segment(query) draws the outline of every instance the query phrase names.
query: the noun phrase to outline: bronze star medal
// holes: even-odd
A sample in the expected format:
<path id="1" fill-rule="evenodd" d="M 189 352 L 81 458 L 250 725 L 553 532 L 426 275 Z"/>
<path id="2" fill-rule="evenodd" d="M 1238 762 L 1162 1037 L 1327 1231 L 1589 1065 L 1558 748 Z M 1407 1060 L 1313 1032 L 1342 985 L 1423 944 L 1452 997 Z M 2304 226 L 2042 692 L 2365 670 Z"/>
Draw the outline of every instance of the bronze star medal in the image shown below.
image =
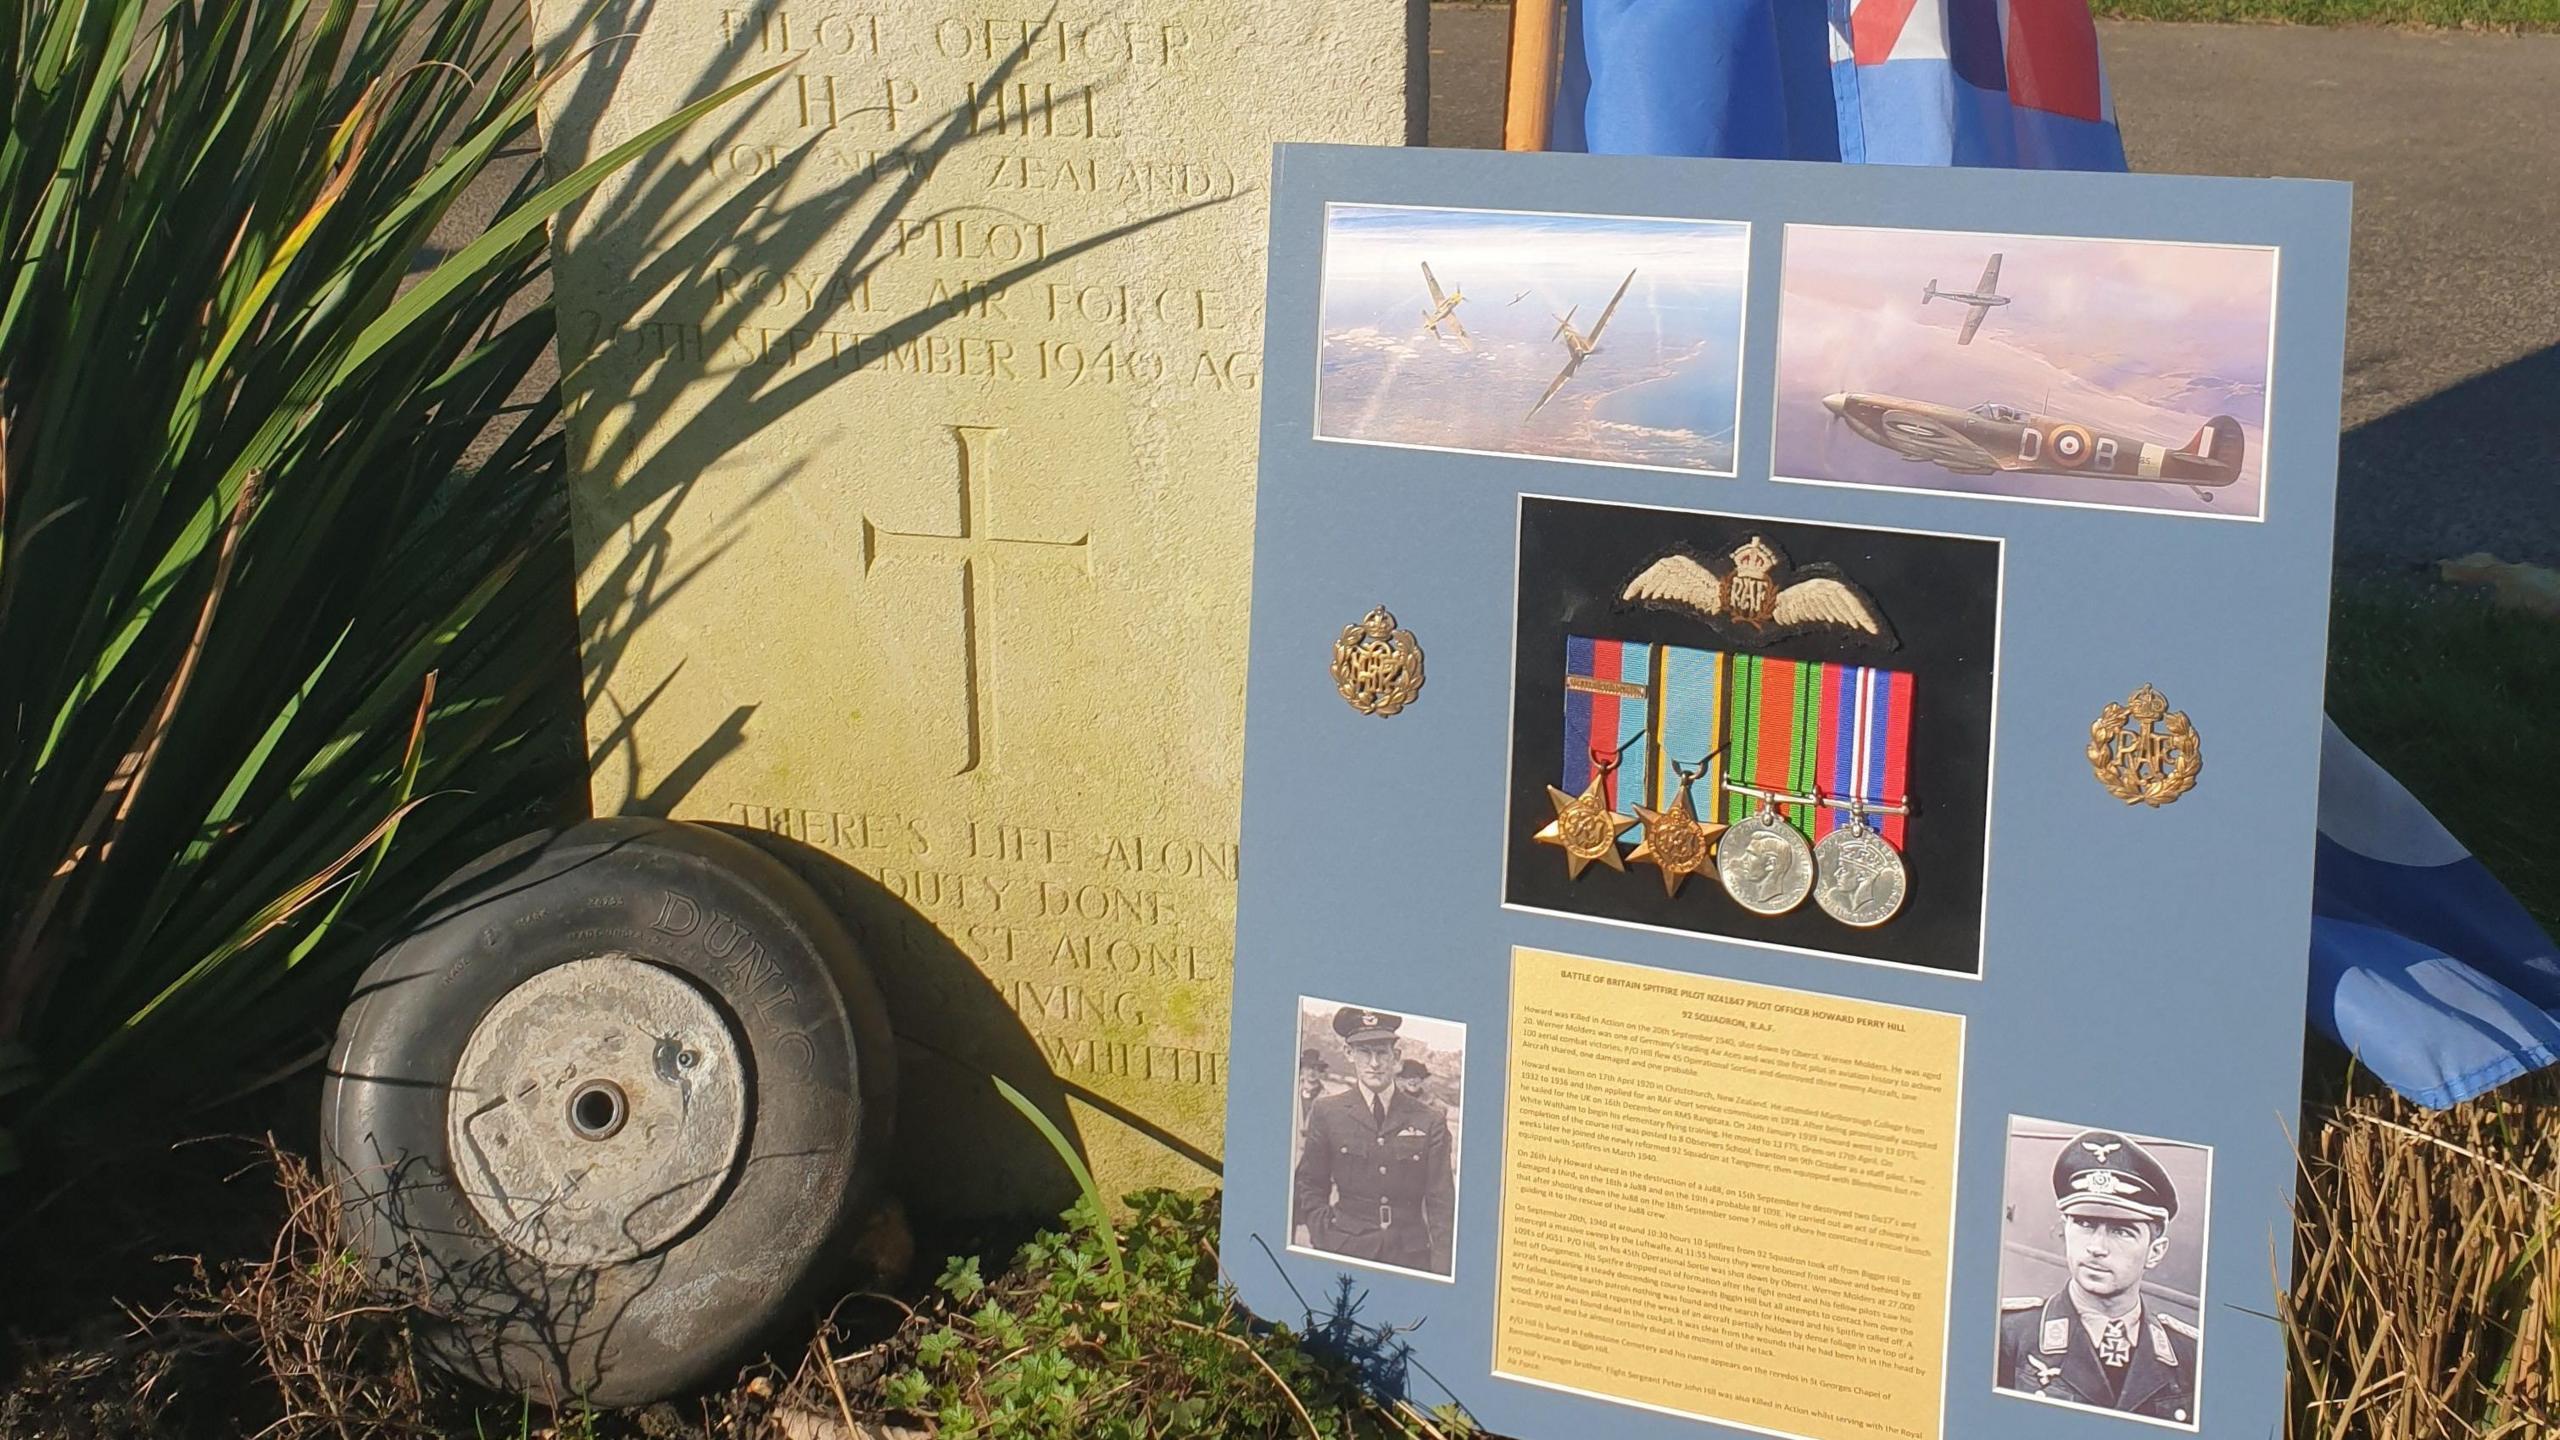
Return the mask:
<path id="1" fill-rule="evenodd" d="M 1540 843 L 1556 845 L 1565 849 L 1569 879 L 1576 879 L 1593 860 L 1623 872 L 1625 868 L 1616 837 L 1639 823 L 1636 817 L 1614 811 L 1603 797 L 1609 769 L 1599 769 L 1579 797 L 1551 785 L 1547 788 L 1556 812 L 1555 819 L 1533 837 Z"/>
<path id="2" fill-rule="evenodd" d="M 1657 812 L 1640 805 L 1632 807 L 1645 827 L 1646 835 L 1627 858 L 1635 862 L 1653 864 L 1659 868 L 1667 897 L 1674 897 L 1686 878 L 1707 868 L 1717 839 L 1728 828 L 1720 823 L 1701 823 L 1695 816 L 1690 788 L 1684 783 L 1671 808 Z"/>

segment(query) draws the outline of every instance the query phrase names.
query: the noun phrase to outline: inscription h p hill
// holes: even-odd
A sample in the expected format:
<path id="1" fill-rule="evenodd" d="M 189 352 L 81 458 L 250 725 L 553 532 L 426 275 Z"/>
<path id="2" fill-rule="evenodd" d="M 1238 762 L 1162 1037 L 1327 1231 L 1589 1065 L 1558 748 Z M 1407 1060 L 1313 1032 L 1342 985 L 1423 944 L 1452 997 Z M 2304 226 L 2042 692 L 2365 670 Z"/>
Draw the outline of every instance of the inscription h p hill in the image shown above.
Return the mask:
<path id="1" fill-rule="evenodd" d="M 1067 564 L 1092 577 L 1089 532 L 1070 539 L 999 535 L 990 516 L 992 476 L 989 454 L 1003 427 L 947 425 L 955 446 L 959 510 L 957 534 L 888 530 L 862 516 L 862 566 L 866 579 L 881 560 L 909 557 L 955 561 L 960 579 L 960 622 L 963 634 L 963 684 L 966 728 L 964 754 L 954 777 L 973 773 L 989 760 L 995 735 L 991 693 L 995 662 L 979 605 L 993 606 L 997 563 Z"/>

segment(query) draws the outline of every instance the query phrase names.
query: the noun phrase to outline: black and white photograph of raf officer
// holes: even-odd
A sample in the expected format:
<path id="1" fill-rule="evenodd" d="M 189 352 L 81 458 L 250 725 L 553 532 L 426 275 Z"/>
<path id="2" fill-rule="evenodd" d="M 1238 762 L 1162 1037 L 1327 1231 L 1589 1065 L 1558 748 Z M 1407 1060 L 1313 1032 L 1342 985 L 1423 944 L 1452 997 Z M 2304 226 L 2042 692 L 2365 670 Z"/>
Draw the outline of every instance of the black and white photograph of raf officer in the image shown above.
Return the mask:
<path id="1" fill-rule="evenodd" d="M 1403 1047 L 1426 1048 L 1419 1031 L 1464 1033 L 1454 1024 L 1347 1005 L 1333 1008 L 1329 1029 L 1348 1059 L 1351 1085 L 1307 1102 L 1294 1170 L 1291 1217 L 1292 1247 L 1447 1279 L 1454 1269 L 1455 1141 L 1449 1108 L 1416 1086 Z"/>
<path id="2" fill-rule="evenodd" d="M 2013 1118 L 2009 1148 L 2011 1213 L 2005 1229 L 1996 1387 L 2004 1392 L 2130 1416 L 2191 1430 L 2198 1429 L 2202 1217 L 2210 1154 L 2204 1147 L 2142 1141 L 2110 1130 L 2083 1129 L 2051 1148 L 2051 1127 Z M 2049 1154 L 2050 1201 L 2037 1228 L 2034 1206 L 2018 1202 L 2022 1168 L 2044 1172 Z M 2026 1295 L 2013 1288 L 2021 1278 L 2050 1279 L 2056 1258 L 2064 1277 L 2058 1286 Z M 2187 1173 L 2183 1188 L 2171 1165 Z"/>

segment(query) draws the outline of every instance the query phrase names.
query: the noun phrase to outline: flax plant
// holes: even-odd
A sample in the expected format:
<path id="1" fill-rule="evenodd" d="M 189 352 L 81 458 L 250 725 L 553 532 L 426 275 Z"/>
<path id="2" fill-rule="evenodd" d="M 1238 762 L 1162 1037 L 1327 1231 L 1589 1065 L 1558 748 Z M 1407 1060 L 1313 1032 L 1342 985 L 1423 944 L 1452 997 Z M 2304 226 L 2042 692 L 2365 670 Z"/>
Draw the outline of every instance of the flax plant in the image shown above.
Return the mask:
<path id="1" fill-rule="evenodd" d="M 567 176 L 517 185 L 485 233 L 427 267 L 429 236 L 505 148 L 531 146 L 538 93 L 592 53 L 546 68 L 527 53 L 520 5 L 473 0 L 0 0 L 0 62 L 8 110 L 0 144 L 0 848 L 0 1171 L 26 1141 L 75 1142 L 142 1108 L 163 1117 L 285 1063 L 332 1023 L 365 929 L 522 817 L 527 792 L 578 764 L 545 687 L 572 684 L 557 389 L 528 383 L 554 331 L 542 276 L 546 221 L 612 172 L 772 72 L 709 95 Z"/>

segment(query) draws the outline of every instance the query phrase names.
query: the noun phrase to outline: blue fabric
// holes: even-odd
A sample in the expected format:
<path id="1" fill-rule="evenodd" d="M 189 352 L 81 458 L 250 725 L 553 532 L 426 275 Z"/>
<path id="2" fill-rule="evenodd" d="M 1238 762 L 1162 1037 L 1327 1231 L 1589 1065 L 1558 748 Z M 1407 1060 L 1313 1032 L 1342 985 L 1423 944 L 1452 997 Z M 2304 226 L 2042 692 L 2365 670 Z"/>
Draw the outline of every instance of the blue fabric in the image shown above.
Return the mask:
<path id="1" fill-rule="evenodd" d="M 1561 82 L 1549 148 L 1598 153 L 1719 155 L 1733 158 L 1841 160 L 1834 124 L 1827 23 L 1819 5 L 1742 0 L 1666 3 L 1662 0 L 1581 0 L 1568 11 Z"/>
<path id="2" fill-rule="evenodd" d="M 2124 171 L 2127 167 L 2116 124 L 2015 108 L 2002 91 L 1979 89 L 1960 81 L 1948 64 L 1928 61 L 1896 61 L 1864 67 L 1843 59 L 1830 69 L 1840 100 L 1841 153 L 1833 158 L 1866 163 Z"/>
<path id="3" fill-rule="evenodd" d="M 2324 739 L 2319 837 L 2316 852 L 2309 1013 L 2313 1027 L 2351 1051 L 2371 1074 L 2418 1104 L 2442 1109 L 2560 1060 L 2560 953 L 2529 912 L 2404 789 L 2331 724 Z"/>
<path id="4" fill-rule="evenodd" d="M 1601 152 L 2123 171 L 2127 165 L 2088 32 L 2040 11 L 2022 64 L 2006 53 L 1999 0 L 1570 0 L 1552 149 Z M 2560 1060 L 2560 953 L 2526 910 L 2403 789 L 2331 725 L 2324 742 L 2308 1001 L 2309 1023 L 2356 1055 L 2369 1072 L 2420 1105 L 2445 1108 Z M 2079 116 L 2020 102 L 2011 92 L 2024 72 L 2032 100 L 2087 111 Z"/>
<path id="5" fill-rule="evenodd" d="M 1569 0 L 1550 149 L 1599 153 L 1708 155 L 1737 158 L 2114 170 L 2126 167 L 2113 121 L 2079 118 L 2013 102 L 1998 0 L 1930 0 L 1893 57 L 1863 65 L 1849 59 L 1855 2 L 1846 0 Z"/>

